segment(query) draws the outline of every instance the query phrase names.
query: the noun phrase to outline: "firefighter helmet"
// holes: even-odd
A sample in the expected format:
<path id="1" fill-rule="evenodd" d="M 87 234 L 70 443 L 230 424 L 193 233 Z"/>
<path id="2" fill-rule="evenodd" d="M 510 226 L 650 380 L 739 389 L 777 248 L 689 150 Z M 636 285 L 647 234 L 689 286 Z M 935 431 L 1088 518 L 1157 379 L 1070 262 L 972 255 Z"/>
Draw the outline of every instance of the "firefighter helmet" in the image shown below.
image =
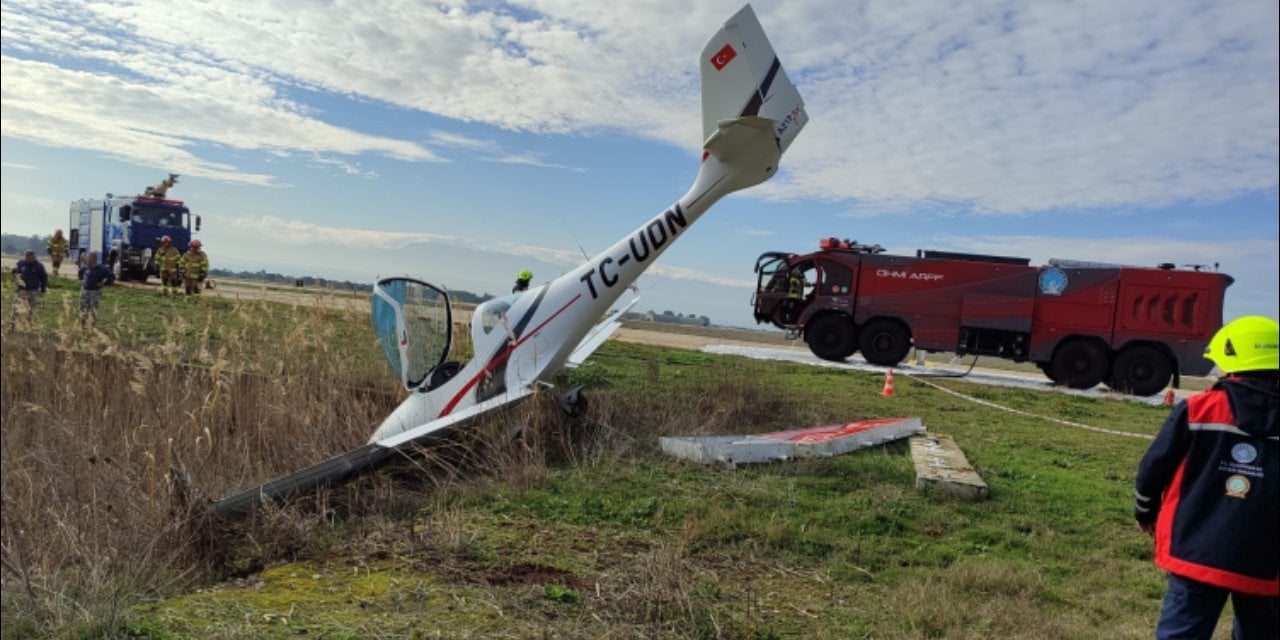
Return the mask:
<path id="1" fill-rule="evenodd" d="M 197 249 L 201 248 L 202 244 L 199 239 L 194 239 L 189 242 L 189 247 L 193 249 Z"/>
<path id="2" fill-rule="evenodd" d="M 529 270 L 521 270 L 518 276 L 518 279 L 523 280 L 529 280 L 533 278 L 533 273 Z"/>
<path id="3" fill-rule="evenodd" d="M 1247 316 L 1235 320 L 1222 327 L 1213 337 L 1206 348 L 1205 357 L 1215 363 L 1223 373 L 1231 373 L 1251 371 L 1275 371 L 1280 369 L 1280 325 L 1274 320 L 1260 316 Z"/>

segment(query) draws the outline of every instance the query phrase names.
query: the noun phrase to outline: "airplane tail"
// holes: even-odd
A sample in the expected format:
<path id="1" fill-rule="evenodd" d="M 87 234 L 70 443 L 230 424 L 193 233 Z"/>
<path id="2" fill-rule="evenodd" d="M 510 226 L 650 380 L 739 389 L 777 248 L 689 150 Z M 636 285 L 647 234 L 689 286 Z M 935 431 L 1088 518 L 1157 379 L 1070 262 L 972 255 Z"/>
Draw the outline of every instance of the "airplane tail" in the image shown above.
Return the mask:
<path id="1" fill-rule="evenodd" d="M 707 152 L 721 158 L 732 153 L 734 147 L 732 131 L 771 128 L 779 156 L 786 150 L 808 120 L 801 97 L 783 69 L 750 5 L 746 5 L 727 21 L 724 25 L 704 46 L 701 57 L 702 111 L 704 146 Z"/>

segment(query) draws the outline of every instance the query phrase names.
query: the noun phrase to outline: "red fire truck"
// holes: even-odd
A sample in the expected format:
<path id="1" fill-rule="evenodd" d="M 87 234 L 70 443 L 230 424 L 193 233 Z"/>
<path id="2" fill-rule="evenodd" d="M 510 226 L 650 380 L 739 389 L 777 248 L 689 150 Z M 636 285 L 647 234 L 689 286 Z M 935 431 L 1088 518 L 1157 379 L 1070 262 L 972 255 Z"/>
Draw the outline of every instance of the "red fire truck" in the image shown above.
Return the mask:
<path id="1" fill-rule="evenodd" d="M 1030 266 L 1030 259 L 921 250 L 915 257 L 886 255 L 880 246 L 830 238 L 820 241 L 820 251 L 803 255 L 775 252 L 762 254 L 754 267 L 759 278 L 753 304 L 757 322 L 769 322 L 806 341 L 815 356 L 839 362 L 859 351 L 869 363 L 893 367 L 907 356 L 910 348 L 992 356 L 1035 363 L 1052 381 L 1075 388 L 1090 388 L 1103 381 L 1113 388 L 1137 395 L 1151 395 L 1178 381 L 1178 375 L 1207 375 L 1213 365 L 1202 357 L 1205 345 L 1222 323 L 1224 294 L 1234 278 L 1201 266 L 1178 269 L 1172 263 L 1149 268 L 1050 259 L 1046 266 Z"/>

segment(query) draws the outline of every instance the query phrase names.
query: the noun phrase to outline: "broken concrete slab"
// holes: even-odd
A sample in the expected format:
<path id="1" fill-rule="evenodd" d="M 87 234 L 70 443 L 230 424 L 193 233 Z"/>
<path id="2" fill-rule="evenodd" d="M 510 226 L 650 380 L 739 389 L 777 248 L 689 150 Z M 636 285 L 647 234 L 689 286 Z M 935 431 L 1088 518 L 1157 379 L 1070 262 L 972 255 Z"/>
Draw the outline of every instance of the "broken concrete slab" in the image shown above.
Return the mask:
<path id="1" fill-rule="evenodd" d="M 968 462 L 963 452 L 950 436 L 930 433 L 914 436 L 910 440 L 911 453 L 917 474 L 916 489 L 921 489 L 927 486 L 933 487 L 938 491 L 969 500 L 981 500 L 989 496 L 989 489 L 977 472 Z"/>
<path id="2" fill-rule="evenodd" d="M 765 463 L 800 458 L 834 456 L 904 438 L 924 431 L 920 418 L 889 418 L 753 435 L 693 437 L 666 437 L 659 439 L 663 451 L 672 456 L 704 464 L 721 463 L 731 466 L 747 463 Z"/>

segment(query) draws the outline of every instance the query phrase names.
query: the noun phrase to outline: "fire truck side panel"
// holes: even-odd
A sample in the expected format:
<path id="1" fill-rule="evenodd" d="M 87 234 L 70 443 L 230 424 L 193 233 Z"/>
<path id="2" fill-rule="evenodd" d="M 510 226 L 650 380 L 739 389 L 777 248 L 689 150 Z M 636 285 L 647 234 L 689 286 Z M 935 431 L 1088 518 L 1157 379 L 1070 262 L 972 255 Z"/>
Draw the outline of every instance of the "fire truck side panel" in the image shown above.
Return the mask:
<path id="1" fill-rule="evenodd" d="M 872 255 L 864 257 L 854 320 L 860 325 L 876 317 L 899 318 L 909 327 L 916 347 L 927 350 L 952 351 L 958 348 L 965 320 L 973 321 L 973 327 L 1007 331 L 1029 331 L 1028 303 L 1018 297 L 1026 298 L 1034 293 L 1035 270 L 1024 266 L 973 261 L 924 259 L 898 256 Z"/>
<path id="2" fill-rule="evenodd" d="M 1212 368 L 1212 363 L 1203 358 L 1203 351 L 1211 337 L 1222 324 L 1222 303 L 1226 288 L 1233 280 L 1219 273 L 1160 270 L 1122 269 L 1113 346 L 1119 350 L 1131 343 L 1155 342 L 1164 344 L 1175 359 L 1180 373 L 1187 375 L 1206 375 Z"/>
<path id="3" fill-rule="evenodd" d="M 1036 298 L 1031 340 L 1030 360 L 1047 362 L 1062 339 L 1073 336 L 1095 337 L 1108 345 L 1112 343 L 1115 310 L 1120 277 L 1119 268 L 1094 268 L 1060 269 L 1056 267 L 1046 267 L 1040 270 L 1040 286 Z M 1048 284 L 1048 274 L 1061 274 L 1064 283 L 1059 290 Z"/>

